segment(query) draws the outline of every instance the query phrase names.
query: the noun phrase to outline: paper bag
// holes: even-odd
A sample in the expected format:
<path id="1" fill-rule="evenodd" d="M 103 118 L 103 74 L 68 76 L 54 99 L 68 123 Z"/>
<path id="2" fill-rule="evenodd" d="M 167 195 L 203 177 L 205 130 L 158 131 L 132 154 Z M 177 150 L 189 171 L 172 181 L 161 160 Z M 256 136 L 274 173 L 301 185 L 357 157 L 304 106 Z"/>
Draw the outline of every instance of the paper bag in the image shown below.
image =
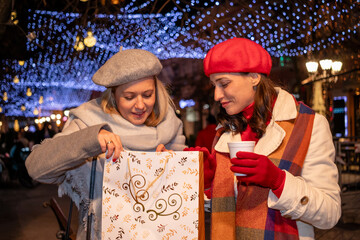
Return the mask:
<path id="1" fill-rule="evenodd" d="M 202 155 L 198 152 L 144 152 L 124 151 L 115 163 L 110 159 L 105 162 L 103 182 L 102 211 L 102 239 L 155 239 L 182 239 L 186 240 L 199 239 L 204 239 L 204 219 L 203 176 Z"/>

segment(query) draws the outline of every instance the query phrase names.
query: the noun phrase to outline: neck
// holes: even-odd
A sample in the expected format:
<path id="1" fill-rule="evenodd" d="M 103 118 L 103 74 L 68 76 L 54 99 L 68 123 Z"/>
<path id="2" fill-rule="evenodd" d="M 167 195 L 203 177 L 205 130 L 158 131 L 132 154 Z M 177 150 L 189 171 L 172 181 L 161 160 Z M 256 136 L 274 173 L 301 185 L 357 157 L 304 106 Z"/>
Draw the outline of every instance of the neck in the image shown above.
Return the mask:
<path id="1" fill-rule="evenodd" d="M 252 102 L 252 103 L 243 109 L 242 113 L 243 115 L 246 119 L 247 120 L 248 120 L 252 117 L 254 110 L 254 102 Z"/>

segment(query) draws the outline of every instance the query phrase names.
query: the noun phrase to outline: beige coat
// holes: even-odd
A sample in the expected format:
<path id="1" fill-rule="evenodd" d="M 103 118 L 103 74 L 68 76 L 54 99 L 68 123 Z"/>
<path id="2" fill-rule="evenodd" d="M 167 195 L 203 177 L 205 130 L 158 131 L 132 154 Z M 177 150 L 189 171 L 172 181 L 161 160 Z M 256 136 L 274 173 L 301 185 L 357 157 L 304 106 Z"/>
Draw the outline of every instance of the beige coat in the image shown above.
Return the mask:
<path id="1" fill-rule="evenodd" d="M 41 182 L 46 183 L 59 184 L 59 196 L 65 194 L 70 196 L 79 209 L 79 226 L 77 234 L 77 239 L 85 239 L 87 218 L 88 212 L 94 213 L 91 239 L 100 239 L 101 233 L 101 222 L 102 182 L 105 158 L 105 154 L 102 154 L 100 145 L 97 138 L 100 129 L 104 128 L 120 136 L 124 149 L 130 150 L 147 151 L 155 151 L 157 144 L 164 144 L 167 149 L 176 150 L 183 150 L 185 147 L 185 137 L 183 134 L 182 123 L 180 119 L 176 117 L 174 111 L 169 110 L 164 120 L 157 127 L 148 127 L 144 125 L 134 125 L 122 118 L 119 114 L 113 115 L 107 114 L 102 111 L 100 104 L 100 99 L 95 99 L 83 104 L 77 108 L 70 111 L 70 118 L 67 122 L 62 132 L 56 135 L 51 139 L 46 139 L 40 144 L 35 146 L 26 161 L 26 166 L 31 177 Z M 90 201 L 89 198 L 90 180 L 92 161 L 92 156 L 98 156 L 98 160 L 96 166 L 96 170 L 94 192 L 94 199 Z"/>

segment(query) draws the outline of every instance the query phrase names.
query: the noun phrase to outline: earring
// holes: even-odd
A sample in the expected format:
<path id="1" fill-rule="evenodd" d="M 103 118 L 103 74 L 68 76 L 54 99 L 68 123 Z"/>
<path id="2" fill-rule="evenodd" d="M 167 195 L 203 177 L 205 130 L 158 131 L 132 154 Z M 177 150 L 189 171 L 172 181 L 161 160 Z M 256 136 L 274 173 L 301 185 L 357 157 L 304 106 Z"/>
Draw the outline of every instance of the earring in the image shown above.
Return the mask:
<path id="1" fill-rule="evenodd" d="M 253 90 L 256 91 L 257 89 L 257 85 L 255 85 L 254 87 L 253 85 Z"/>

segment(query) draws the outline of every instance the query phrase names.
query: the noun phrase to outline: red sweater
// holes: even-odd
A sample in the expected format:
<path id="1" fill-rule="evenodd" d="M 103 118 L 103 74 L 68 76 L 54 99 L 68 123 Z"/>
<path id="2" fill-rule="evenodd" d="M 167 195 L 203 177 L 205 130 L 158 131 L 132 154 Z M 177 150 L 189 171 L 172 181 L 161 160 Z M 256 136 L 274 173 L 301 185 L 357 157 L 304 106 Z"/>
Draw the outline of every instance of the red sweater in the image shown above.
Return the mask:
<path id="1" fill-rule="evenodd" d="M 241 137 L 243 141 L 256 141 L 256 143 L 258 142 L 259 138 L 257 138 L 256 133 L 253 132 L 248 124 L 246 129 L 242 132 L 241 133 Z M 254 108 L 254 101 L 253 103 L 246 107 L 242 112 L 247 121 L 249 121 L 253 114 Z M 278 189 L 272 191 L 278 198 L 280 198 L 282 192 L 284 187 L 285 179 L 284 177 L 282 184 Z M 268 125 L 270 121 L 270 118 L 269 118 L 266 124 Z"/>
<path id="2" fill-rule="evenodd" d="M 211 152 L 213 140 L 215 136 L 216 132 L 215 127 L 216 129 L 216 124 L 210 124 L 206 126 L 206 128 L 198 132 L 198 134 L 195 142 L 195 146 L 205 147 Z"/>

